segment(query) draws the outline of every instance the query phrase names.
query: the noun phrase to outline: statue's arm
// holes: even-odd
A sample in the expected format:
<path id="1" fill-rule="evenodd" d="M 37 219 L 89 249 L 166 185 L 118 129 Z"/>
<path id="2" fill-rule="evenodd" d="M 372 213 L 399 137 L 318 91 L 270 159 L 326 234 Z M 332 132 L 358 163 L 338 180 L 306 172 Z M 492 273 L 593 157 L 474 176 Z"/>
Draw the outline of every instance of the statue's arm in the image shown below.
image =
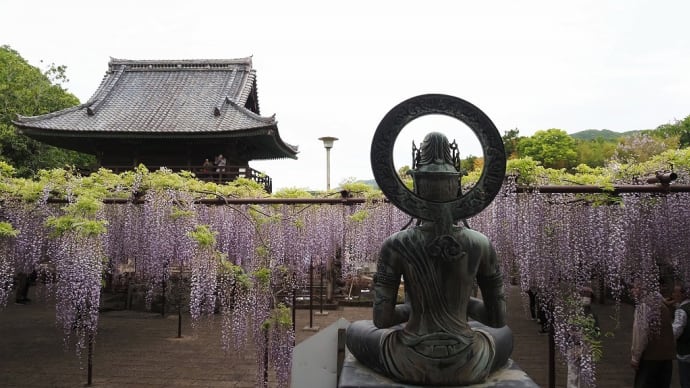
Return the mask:
<path id="1" fill-rule="evenodd" d="M 474 297 L 470 297 L 468 304 L 467 313 L 470 318 L 482 323 L 488 326 L 488 322 L 486 309 L 482 300 Z"/>
<path id="2" fill-rule="evenodd" d="M 505 326 L 506 305 L 503 283 L 503 278 L 496 253 L 492 245 L 487 242 L 487 246 L 483 248 L 484 252 L 477 276 L 477 280 L 482 294 L 484 309 L 482 316 L 486 321 L 481 322 L 487 325 L 494 327 L 501 327 Z"/>
<path id="3" fill-rule="evenodd" d="M 400 266 L 398 255 L 384 244 L 380 255 L 374 280 L 374 295 L 373 318 L 374 325 L 379 328 L 387 328 L 407 321 L 409 317 L 410 307 L 406 304 L 396 305 L 398 290 L 402 273 L 399 267 Z"/>

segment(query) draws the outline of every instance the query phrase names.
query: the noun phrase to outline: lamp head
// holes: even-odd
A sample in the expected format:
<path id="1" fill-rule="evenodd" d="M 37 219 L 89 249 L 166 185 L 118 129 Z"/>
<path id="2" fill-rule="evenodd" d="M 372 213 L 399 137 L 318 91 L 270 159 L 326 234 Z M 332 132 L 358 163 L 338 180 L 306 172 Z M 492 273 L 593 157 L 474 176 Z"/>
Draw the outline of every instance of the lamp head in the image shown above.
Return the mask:
<path id="1" fill-rule="evenodd" d="M 324 142 L 324 146 L 327 149 L 333 148 L 334 141 L 338 140 L 338 138 L 332 137 L 322 137 L 318 139 Z"/>

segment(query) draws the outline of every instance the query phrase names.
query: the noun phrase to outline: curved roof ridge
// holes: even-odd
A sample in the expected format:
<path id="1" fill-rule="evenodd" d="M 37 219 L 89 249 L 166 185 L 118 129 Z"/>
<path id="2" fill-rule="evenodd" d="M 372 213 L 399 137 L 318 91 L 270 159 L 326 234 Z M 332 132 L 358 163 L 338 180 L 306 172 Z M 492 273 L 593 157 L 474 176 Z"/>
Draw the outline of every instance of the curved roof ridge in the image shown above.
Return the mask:
<path id="1" fill-rule="evenodd" d="M 24 116 L 17 113 L 17 120 L 13 120 L 12 123 L 15 125 L 19 124 L 39 121 L 56 117 L 79 110 L 86 108 L 88 104 L 81 104 L 71 107 L 67 108 L 57 111 L 35 116 Z"/>
<path id="2" fill-rule="evenodd" d="M 113 89 L 120 79 L 123 73 L 124 73 L 125 67 L 121 66 L 114 75 L 108 78 L 107 83 L 102 84 L 98 89 L 98 93 L 91 97 L 90 100 L 84 105 L 87 105 L 87 114 L 91 116 L 95 114 L 99 107 L 107 97 Z"/>
<path id="3" fill-rule="evenodd" d="M 255 74 L 255 70 L 251 69 L 251 70 L 245 73 L 242 78 L 240 87 L 238 87 L 238 93 L 237 100 L 238 104 L 245 105 L 253 87 L 256 75 Z"/>
<path id="4" fill-rule="evenodd" d="M 231 99 L 226 100 L 227 104 L 232 106 L 238 110 L 239 112 L 244 114 L 253 119 L 269 124 L 274 124 L 276 123 L 275 119 L 276 115 L 274 114 L 270 116 L 263 116 L 259 115 L 239 104 Z"/>
<path id="5" fill-rule="evenodd" d="M 111 57 L 109 64 L 110 67 L 123 65 L 129 68 L 173 68 L 175 67 L 189 69 L 199 68 L 201 69 L 209 67 L 211 68 L 236 66 L 241 65 L 252 68 L 252 56 L 248 57 L 231 59 L 190 59 L 168 60 L 142 60 L 120 59 Z"/>
<path id="6" fill-rule="evenodd" d="M 226 80 L 225 84 L 221 90 L 228 91 L 222 94 L 220 100 L 213 109 L 215 116 L 219 116 L 222 112 L 227 104 L 229 100 L 230 100 L 235 96 L 231 96 L 229 92 L 234 91 L 233 86 L 236 81 L 237 75 L 238 72 L 234 69 L 231 72 L 230 79 Z"/>

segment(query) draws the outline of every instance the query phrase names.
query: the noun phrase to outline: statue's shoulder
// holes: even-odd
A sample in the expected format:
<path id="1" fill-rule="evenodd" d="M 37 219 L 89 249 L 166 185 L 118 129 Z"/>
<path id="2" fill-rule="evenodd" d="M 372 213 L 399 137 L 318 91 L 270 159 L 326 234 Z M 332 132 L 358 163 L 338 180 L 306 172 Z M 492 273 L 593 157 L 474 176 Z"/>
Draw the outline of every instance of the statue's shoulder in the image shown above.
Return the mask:
<path id="1" fill-rule="evenodd" d="M 480 232 L 466 227 L 458 227 L 456 230 L 456 236 L 460 237 L 461 239 L 469 242 L 474 244 L 485 245 L 489 245 L 490 242 L 487 236 Z"/>
<path id="2" fill-rule="evenodd" d="M 391 235 L 385 239 L 382 245 L 383 247 L 397 245 L 401 243 L 409 242 L 421 237 L 422 232 L 419 228 L 414 227 L 399 231 Z"/>
<path id="3" fill-rule="evenodd" d="M 418 226 L 414 226 L 406 229 L 401 230 L 393 234 L 392 236 L 398 235 L 401 236 L 407 236 L 418 235 L 422 233 L 423 233 L 424 229 Z"/>

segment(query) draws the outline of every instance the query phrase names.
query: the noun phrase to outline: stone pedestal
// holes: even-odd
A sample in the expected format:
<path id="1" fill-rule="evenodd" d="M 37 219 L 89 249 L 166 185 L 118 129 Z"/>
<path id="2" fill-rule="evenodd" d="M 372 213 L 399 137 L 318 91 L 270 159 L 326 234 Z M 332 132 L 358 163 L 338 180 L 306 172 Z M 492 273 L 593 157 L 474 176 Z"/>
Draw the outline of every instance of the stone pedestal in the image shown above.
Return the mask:
<path id="1" fill-rule="evenodd" d="M 338 386 L 340 388 L 419 388 L 422 386 L 404 384 L 396 382 L 371 370 L 360 363 L 355 358 L 349 351 L 347 351 Z M 509 360 L 508 365 L 504 368 L 490 375 L 486 382 L 470 386 L 468 387 L 481 388 L 540 388 L 532 379 L 511 360 Z"/>

